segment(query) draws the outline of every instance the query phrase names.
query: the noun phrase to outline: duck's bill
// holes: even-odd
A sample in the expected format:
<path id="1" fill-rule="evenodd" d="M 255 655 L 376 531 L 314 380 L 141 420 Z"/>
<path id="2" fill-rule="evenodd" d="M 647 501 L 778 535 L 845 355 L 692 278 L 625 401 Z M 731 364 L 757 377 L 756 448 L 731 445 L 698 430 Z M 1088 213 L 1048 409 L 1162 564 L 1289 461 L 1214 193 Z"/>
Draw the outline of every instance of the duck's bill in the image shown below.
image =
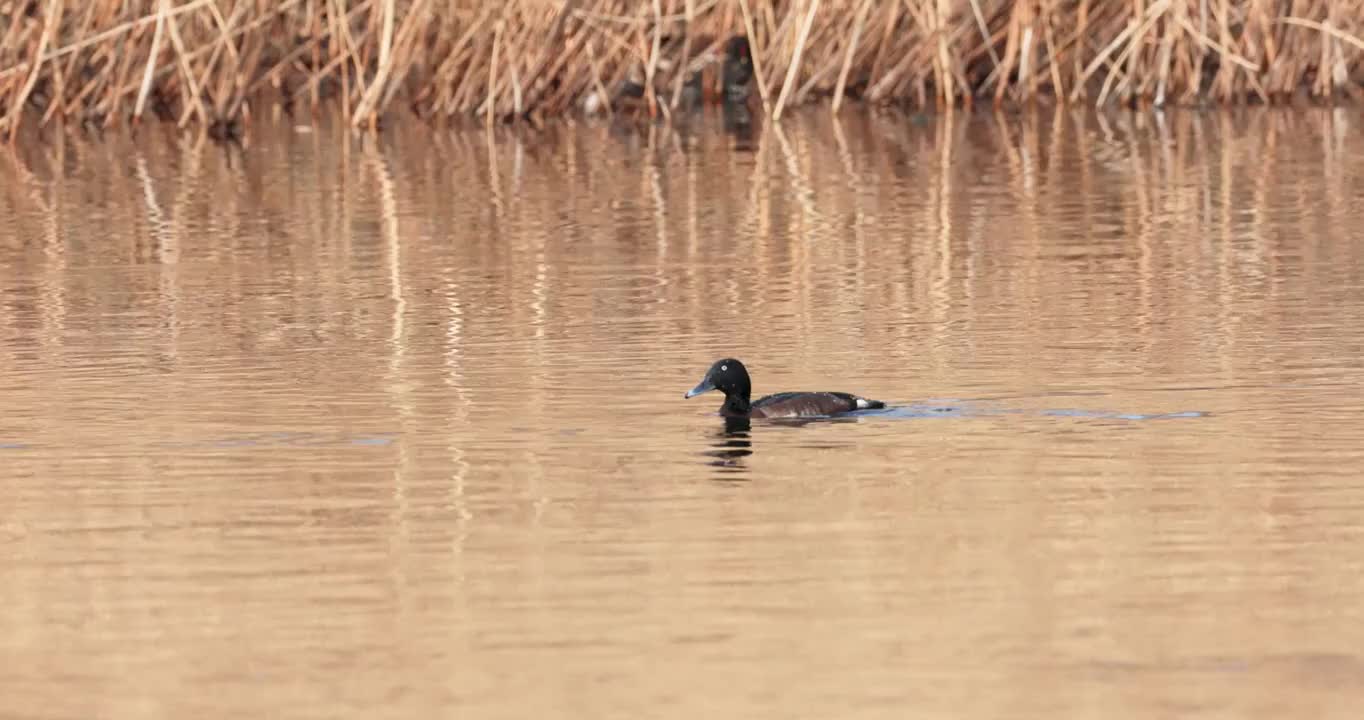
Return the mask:
<path id="1" fill-rule="evenodd" d="M 684 395 L 684 400 L 716 389 L 710 377 L 705 377 L 700 383 L 690 390 Z"/>

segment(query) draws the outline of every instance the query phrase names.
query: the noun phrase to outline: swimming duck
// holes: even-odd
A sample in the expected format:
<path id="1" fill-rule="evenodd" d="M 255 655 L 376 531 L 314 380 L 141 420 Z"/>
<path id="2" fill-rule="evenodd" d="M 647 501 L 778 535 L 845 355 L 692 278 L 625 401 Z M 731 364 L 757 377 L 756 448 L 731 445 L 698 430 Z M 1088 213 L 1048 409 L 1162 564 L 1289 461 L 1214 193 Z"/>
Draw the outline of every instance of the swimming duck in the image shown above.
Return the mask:
<path id="1" fill-rule="evenodd" d="M 751 386 L 750 378 L 744 364 L 735 358 L 724 358 L 713 363 L 699 384 L 685 394 L 684 399 L 715 390 L 723 392 L 726 398 L 719 412 L 726 417 L 772 418 L 828 416 L 857 410 L 885 408 L 885 403 L 842 392 L 786 392 L 769 395 L 750 402 Z"/>

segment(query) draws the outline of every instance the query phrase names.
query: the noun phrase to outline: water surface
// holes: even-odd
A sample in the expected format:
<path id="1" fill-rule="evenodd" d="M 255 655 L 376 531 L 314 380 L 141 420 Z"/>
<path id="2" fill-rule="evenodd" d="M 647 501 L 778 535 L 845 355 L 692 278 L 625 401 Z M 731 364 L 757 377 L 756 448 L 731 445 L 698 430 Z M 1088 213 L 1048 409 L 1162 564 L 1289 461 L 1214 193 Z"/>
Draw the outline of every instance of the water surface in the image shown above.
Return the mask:
<path id="1" fill-rule="evenodd" d="M 892 113 L 798 113 L 780 128 L 727 128 L 720 117 L 645 132 L 590 124 L 530 133 L 394 129 L 378 140 L 266 122 L 238 149 L 151 129 L 134 138 L 55 135 L 4 153 L 0 229 L 0 695 L 15 718 L 162 717 L 949 717 L 953 718 L 1354 717 L 1364 699 L 1364 243 L 1364 157 L 1352 113 L 1316 110 L 1104 116 L 1046 110 L 1035 114 L 913 117 Z M 757 391 L 840 389 L 887 401 L 891 408 L 843 421 L 725 427 L 714 395 L 682 400 L 712 360 L 732 354 L 749 364 Z"/>

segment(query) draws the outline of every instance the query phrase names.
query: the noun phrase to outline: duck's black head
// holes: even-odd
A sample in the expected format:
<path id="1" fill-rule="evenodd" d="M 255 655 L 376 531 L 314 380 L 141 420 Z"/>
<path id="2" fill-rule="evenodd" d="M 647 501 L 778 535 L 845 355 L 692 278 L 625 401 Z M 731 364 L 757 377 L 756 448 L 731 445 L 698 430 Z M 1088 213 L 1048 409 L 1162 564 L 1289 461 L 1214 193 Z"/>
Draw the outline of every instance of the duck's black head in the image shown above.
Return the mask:
<path id="1" fill-rule="evenodd" d="M 731 61 L 747 64 L 751 64 L 751 52 L 747 37 L 740 35 L 734 35 L 726 42 L 725 51 L 727 58 Z"/>
<path id="2" fill-rule="evenodd" d="M 731 95 L 736 96 L 740 94 L 745 94 L 745 88 L 753 74 L 753 69 L 751 51 L 747 38 L 743 36 L 734 36 L 725 44 L 725 55 L 724 72 L 726 91 Z"/>
<path id="3" fill-rule="evenodd" d="M 726 397 L 725 409 L 741 412 L 747 412 L 751 391 L 751 382 L 745 367 L 739 360 L 732 358 L 724 358 L 713 363 L 701 381 L 692 389 L 685 394 L 684 398 L 690 398 L 700 394 L 714 390 L 722 391 Z"/>

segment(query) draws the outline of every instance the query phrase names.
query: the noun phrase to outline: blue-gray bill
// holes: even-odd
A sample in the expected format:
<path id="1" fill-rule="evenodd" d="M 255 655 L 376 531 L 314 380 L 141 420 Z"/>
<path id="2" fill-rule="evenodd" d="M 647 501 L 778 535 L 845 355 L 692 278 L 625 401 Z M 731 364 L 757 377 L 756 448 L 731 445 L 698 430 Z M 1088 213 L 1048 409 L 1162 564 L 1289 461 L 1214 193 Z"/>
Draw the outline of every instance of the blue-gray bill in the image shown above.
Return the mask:
<path id="1" fill-rule="evenodd" d="M 684 394 L 684 399 L 688 399 L 697 395 L 718 389 L 713 383 L 712 379 L 708 376 L 692 389 Z"/>

